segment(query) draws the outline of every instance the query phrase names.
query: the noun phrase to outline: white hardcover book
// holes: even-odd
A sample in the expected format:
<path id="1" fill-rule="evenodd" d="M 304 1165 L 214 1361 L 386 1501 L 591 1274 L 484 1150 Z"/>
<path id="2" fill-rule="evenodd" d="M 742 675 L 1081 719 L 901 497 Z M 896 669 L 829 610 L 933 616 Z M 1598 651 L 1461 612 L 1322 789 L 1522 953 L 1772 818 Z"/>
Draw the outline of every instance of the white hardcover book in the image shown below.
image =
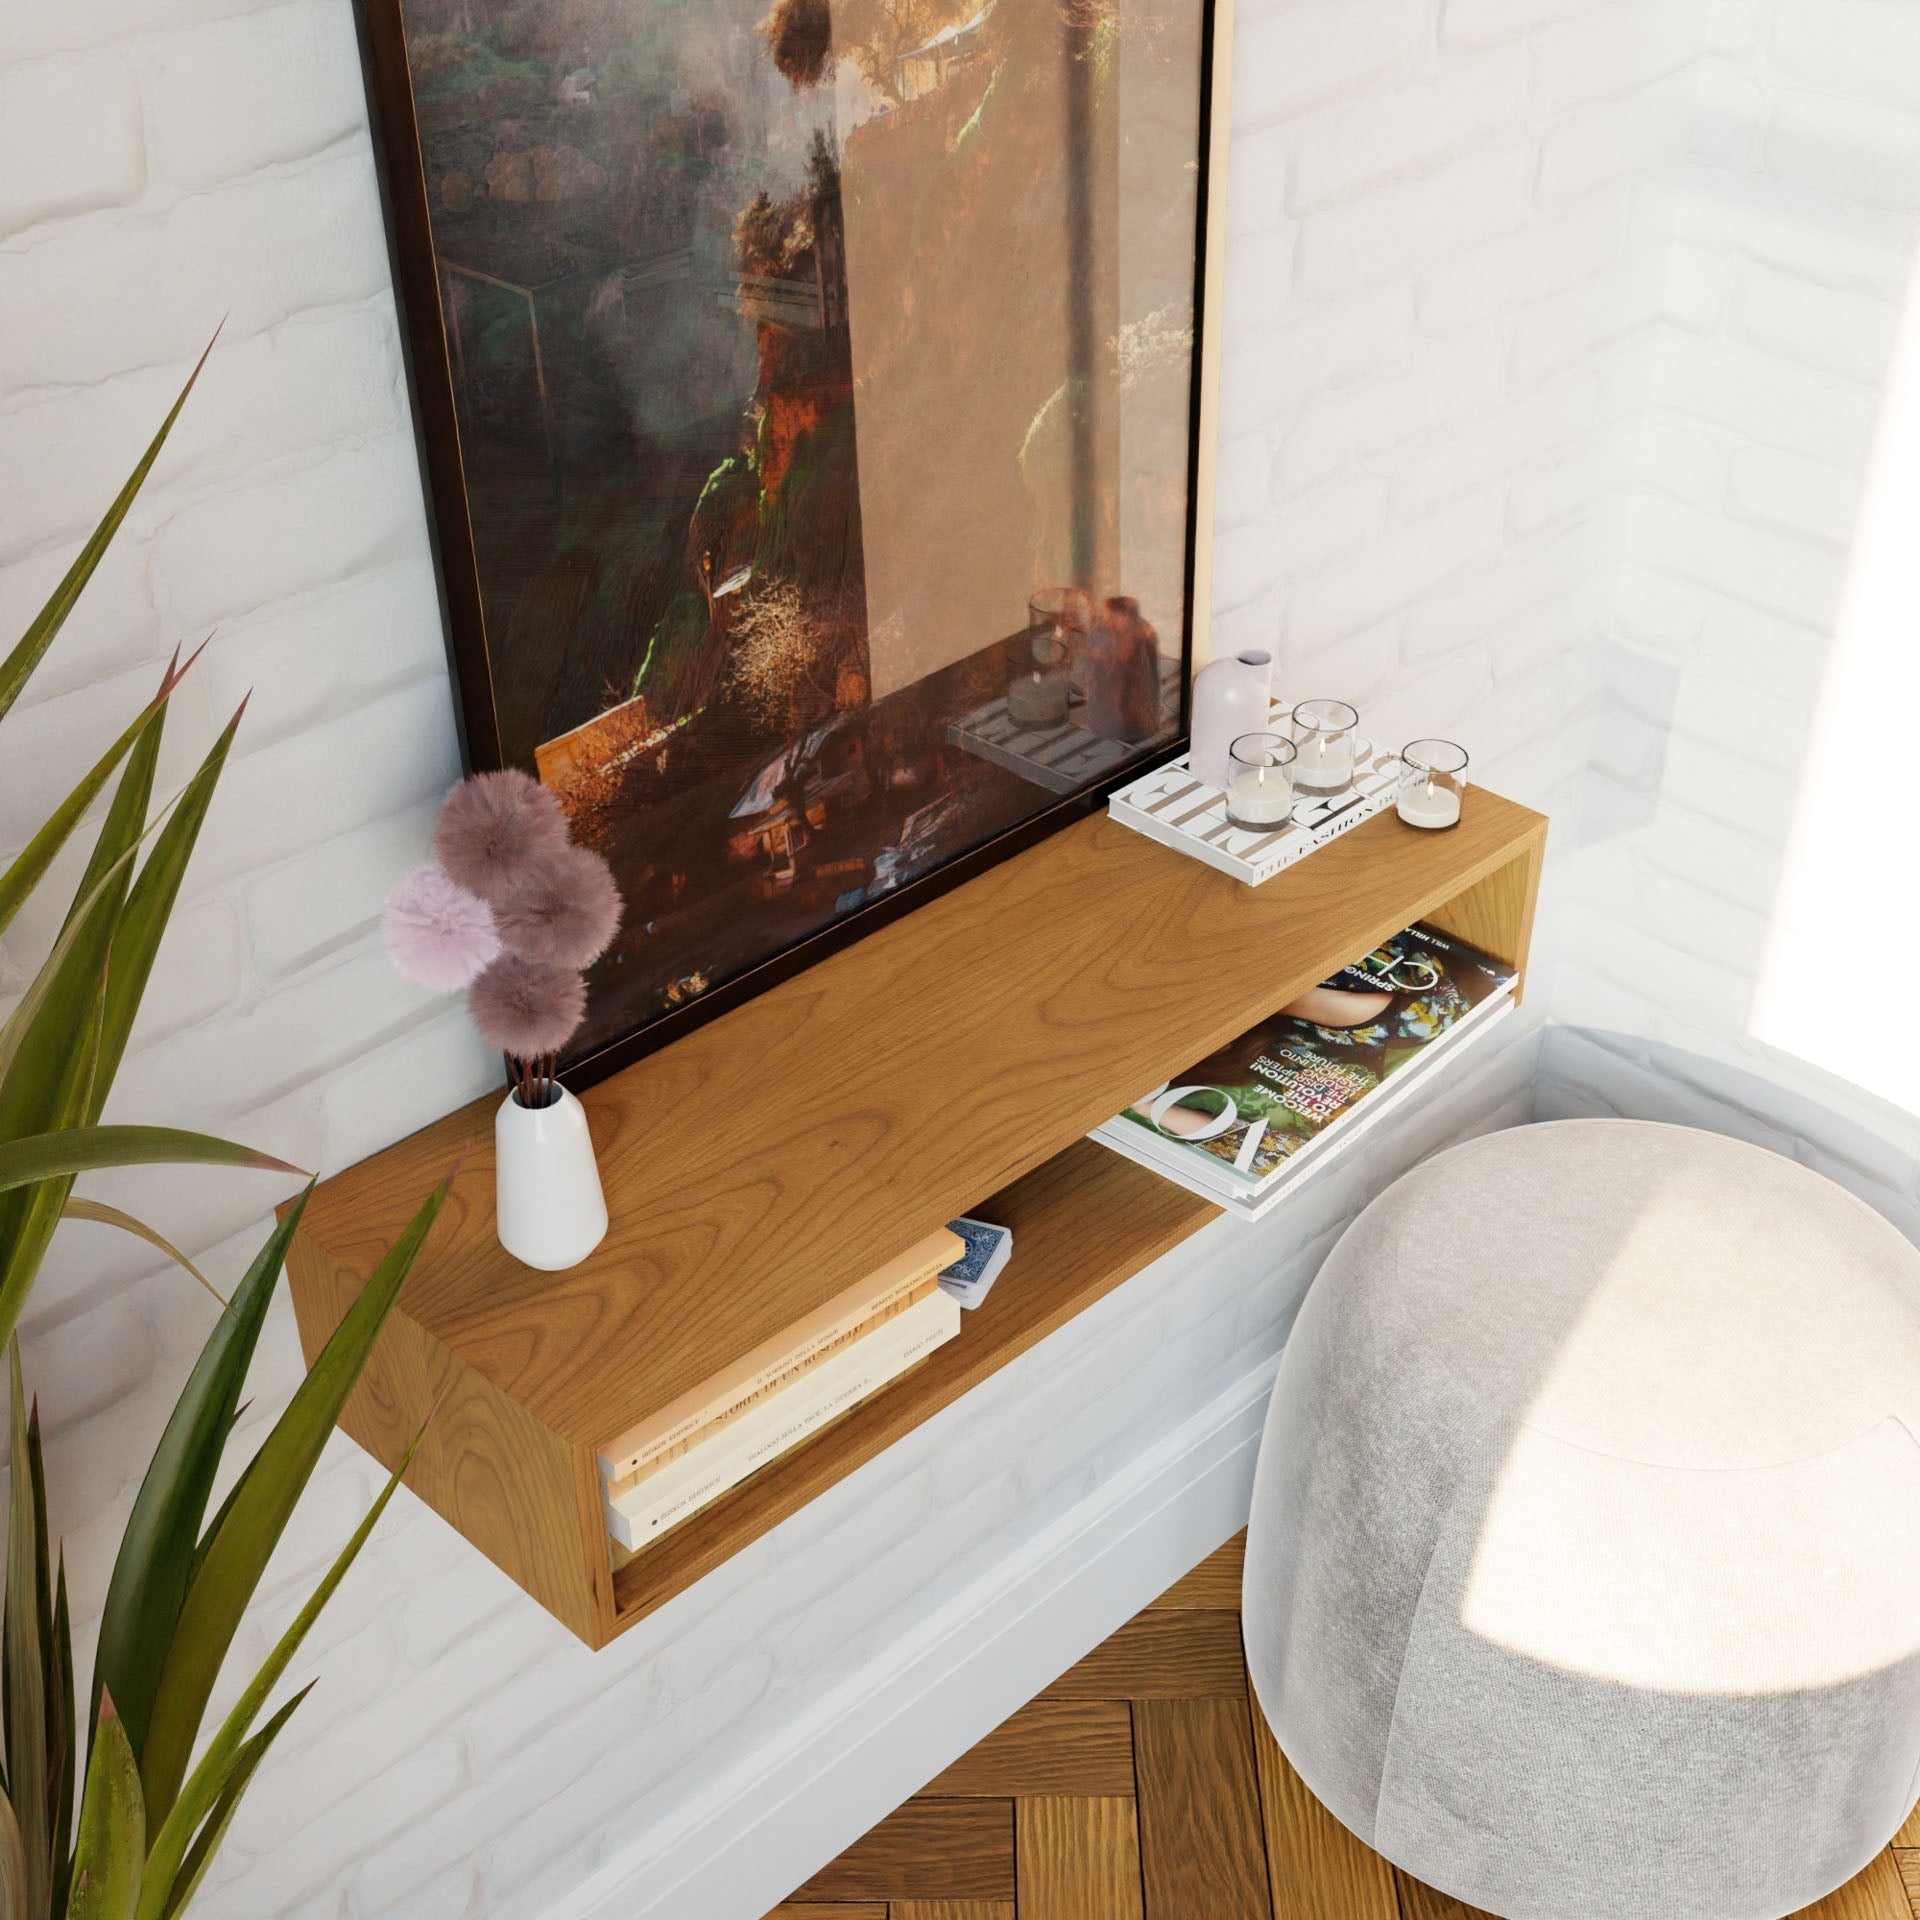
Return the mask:
<path id="1" fill-rule="evenodd" d="M 1216 1174 L 1204 1164 L 1204 1156 L 1178 1148 L 1178 1158 L 1167 1151 L 1175 1142 L 1163 1142 L 1136 1123 L 1117 1117 L 1094 1130 L 1091 1137 L 1129 1159 L 1184 1186 L 1241 1221 L 1252 1222 L 1262 1218 L 1338 1152 L 1426 1081 L 1439 1061 L 1461 1052 L 1513 1009 L 1512 983 L 1508 982 L 1433 1042 L 1419 1055 L 1353 1104 L 1323 1131 L 1294 1154 L 1260 1187 L 1229 1187 L 1230 1175 Z"/>
<path id="2" fill-rule="evenodd" d="M 938 1290 L 835 1354 L 716 1435 L 698 1445 L 625 1494 L 606 1501 L 607 1529 L 622 1546 L 637 1551 L 853 1406 L 958 1334 L 960 1321 L 959 1303 Z"/>

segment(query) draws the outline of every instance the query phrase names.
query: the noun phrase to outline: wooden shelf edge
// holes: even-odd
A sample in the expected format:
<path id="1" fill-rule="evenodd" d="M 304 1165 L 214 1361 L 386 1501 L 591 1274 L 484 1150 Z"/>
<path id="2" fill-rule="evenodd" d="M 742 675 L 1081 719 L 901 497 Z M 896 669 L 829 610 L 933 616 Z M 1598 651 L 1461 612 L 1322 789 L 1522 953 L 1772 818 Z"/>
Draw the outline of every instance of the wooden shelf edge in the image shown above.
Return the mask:
<path id="1" fill-rule="evenodd" d="M 1425 919 L 1525 970 L 1548 823 L 1527 809 L 1491 795 L 1457 835 L 1420 835 L 1383 815 L 1253 894 L 1105 822 L 1090 821 L 970 884 L 993 937 L 949 996 L 941 920 L 929 909 L 886 949 L 880 936 L 723 1019 L 595 1091 L 603 1119 L 625 1114 L 602 1165 L 640 1184 L 623 1213 L 627 1238 L 572 1274 L 531 1275 L 499 1254 L 491 1231 L 491 1160 L 482 1141 L 341 1418 L 344 1430 L 391 1467 L 433 1406 L 440 1405 L 408 1485 L 591 1648 L 600 1646 L 659 1608 L 1220 1215 L 1209 1202 L 1083 1137 L 1084 1130 L 1412 920 Z M 866 1206 L 910 1239 L 959 1212 L 980 1212 L 1015 1229 L 1015 1253 L 990 1298 L 936 1355 L 615 1570 L 610 1564 L 595 1449 L 646 1405 L 611 1357 L 699 1334 L 708 1367 L 812 1302 L 873 1236 Z M 324 1184 L 289 1254 L 291 1289 L 309 1364 L 444 1159 L 444 1141 L 485 1116 L 476 1106 Z M 647 1157 L 685 1137 L 666 1122 L 719 1070 L 737 1078 L 754 1061 L 755 1086 L 805 1089 L 815 1152 L 797 1162 L 784 1136 L 718 1172 L 676 1162 L 671 1181 Z M 844 1063 L 869 1044 L 847 1005 L 904 1007 L 923 1055 L 876 1027 L 867 1080 L 839 1093 L 808 1062 Z M 590 1402 L 545 1391 L 585 1353 L 603 1376 Z M 752 1320 L 713 1278 L 721 1245 L 758 1305 Z M 1017 1071 L 980 1075 L 1011 1018 Z M 1058 902 L 1050 943 L 1035 943 L 1032 915 Z"/>
<path id="2" fill-rule="evenodd" d="M 614 1574 L 614 1632 L 623 1631 L 686 1588 L 1216 1218 L 1220 1209 L 1090 1141 L 1081 1140 L 978 1206 L 982 1215 L 1014 1229 L 1014 1252 L 987 1301 L 964 1316 L 960 1335 L 915 1368 L 650 1546 Z"/>

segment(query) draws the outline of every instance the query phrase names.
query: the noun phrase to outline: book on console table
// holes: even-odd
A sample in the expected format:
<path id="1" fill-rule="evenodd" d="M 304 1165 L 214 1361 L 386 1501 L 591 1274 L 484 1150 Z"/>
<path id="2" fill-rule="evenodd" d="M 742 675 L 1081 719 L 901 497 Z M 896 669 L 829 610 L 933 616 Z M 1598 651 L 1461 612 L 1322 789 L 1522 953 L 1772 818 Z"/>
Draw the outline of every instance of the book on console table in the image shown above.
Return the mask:
<path id="1" fill-rule="evenodd" d="M 1257 1219 L 1326 1161 L 1334 1147 L 1374 1123 L 1431 1072 L 1440 1058 L 1458 1052 L 1511 1007 L 1515 970 L 1448 934 L 1419 924 L 1401 932 L 1094 1131 L 1093 1138 L 1248 1220 Z"/>
<path id="2" fill-rule="evenodd" d="M 937 1292 L 940 1273 L 966 1253 L 965 1241 L 944 1227 L 777 1334 L 599 1450 L 599 1465 L 610 1494 L 621 1494 L 746 1413 L 763 1398 L 798 1379 L 831 1354 Z"/>
<path id="3" fill-rule="evenodd" d="M 762 1398 L 749 1410 L 626 1492 L 607 1496 L 608 1534 L 630 1554 L 644 1547 L 893 1381 L 959 1333 L 961 1309 L 958 1300 L 936 1289 L 807 1369 L 805 1373 Z"/>

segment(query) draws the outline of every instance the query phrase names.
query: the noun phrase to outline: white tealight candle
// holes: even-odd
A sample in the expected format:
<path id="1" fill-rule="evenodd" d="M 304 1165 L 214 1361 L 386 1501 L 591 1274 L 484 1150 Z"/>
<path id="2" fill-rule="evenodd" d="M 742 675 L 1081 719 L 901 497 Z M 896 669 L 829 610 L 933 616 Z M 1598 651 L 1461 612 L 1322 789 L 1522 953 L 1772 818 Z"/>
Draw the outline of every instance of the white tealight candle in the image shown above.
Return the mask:
<path id="1" fill-rule="evenodd" d="M 1459 792 L 1431 781 L 1402 789 L 1397 798 L 1396 810 L 1400 819 L 1410 826 L 1425 829 L 1441 829 L 1454 825 L 1460 817 L 1461 805 Z"/>
<path id="2" fill-rule="evenodd" d="M 1303 745 L 1296 774 L 1298 784 L 1320 792 L 1336 791 L 1350 784 L 1353 776 L 1354 752 L 1351 735 L 1316 736 Z"/>
<path id="3" fill-rule="evenodd" d="M 1278 825 L 1290 819 L 1292 803 L 1291 783 L 1284 770 L 1255 768 L 1238 770 L 1232 774 L 1227 801 L 1227 812 L 1232 823 L 1250 826 Z"/>
<path id="4" fill-rule="evenodd" d="M 1055 726 L 1065 721 L 1069 702 L 1069 687 L 1065 673 L 1035 672 L 1015 674 L 1008 682 L 1006 699 L 1008 714 L 1018 725 L 1029 727 Z"/>

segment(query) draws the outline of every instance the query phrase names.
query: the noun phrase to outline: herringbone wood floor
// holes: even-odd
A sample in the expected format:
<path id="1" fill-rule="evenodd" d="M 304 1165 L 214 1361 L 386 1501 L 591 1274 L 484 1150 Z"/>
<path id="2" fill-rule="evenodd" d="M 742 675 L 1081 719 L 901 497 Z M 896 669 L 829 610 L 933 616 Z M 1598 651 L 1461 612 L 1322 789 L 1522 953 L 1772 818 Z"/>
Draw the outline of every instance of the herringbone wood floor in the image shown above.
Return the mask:
<path id="1" fill-rule="evenodd" d="M 1485 1916 L 1400 1874 L 1326 1815 L 1291 1771 L 1248 1695 L 1238 1620 L 1242 1543 L 1238 1538 L 1183 1580 L 773 1911 L 768 1920 L 1487 1920 Z M 1920 1920 L 1920 1810 L 1888 1849 L 1855 1881 L 1797 1920 Z"/>

